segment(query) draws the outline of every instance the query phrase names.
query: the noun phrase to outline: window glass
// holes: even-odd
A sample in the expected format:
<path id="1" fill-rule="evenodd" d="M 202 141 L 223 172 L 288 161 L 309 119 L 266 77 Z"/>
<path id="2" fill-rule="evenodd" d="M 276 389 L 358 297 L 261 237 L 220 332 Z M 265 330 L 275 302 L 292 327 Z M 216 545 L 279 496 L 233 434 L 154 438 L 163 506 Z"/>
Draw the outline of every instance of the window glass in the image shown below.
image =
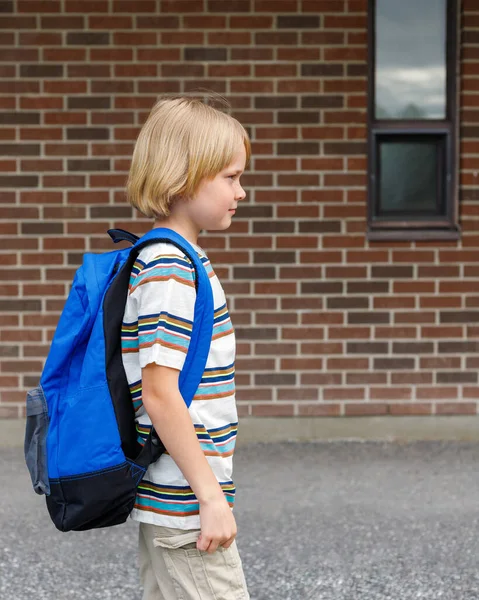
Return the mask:
<path id="1" fill-rule="evenodd" d="M 375 25 L 376 43 L 376 58 L 375 73 L 376 83 L 375 100 L 375 119 L 446 119 L 446 0 L 377 0 Z"/>
<path id="2" fill-rule="evenodd" d="M 439 200 L 442 195 L 438 189 L 438 172 L 443 171 L 438 163 L 441 159 L 442 145 L 438 145 L 438 139 L 417 141 L 400 141 L 396 139 L 379 141 L 379 197 L 378 216 L 406 214 L 439 215 L 443 209 Z"/>

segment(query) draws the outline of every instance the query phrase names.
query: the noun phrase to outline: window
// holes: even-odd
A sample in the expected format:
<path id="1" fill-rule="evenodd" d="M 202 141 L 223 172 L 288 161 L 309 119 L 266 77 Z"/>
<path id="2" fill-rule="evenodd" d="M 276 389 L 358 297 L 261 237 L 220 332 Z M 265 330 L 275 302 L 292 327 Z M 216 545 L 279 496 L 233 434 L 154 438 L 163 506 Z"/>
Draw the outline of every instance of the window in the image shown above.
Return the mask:
<path id="1" fill-rule="evenodd" d="M 369 95 L 368 118 L 369 133 L 368 222 L 368 239 L 457 239 L 459 235 L 457 220 L 458 196 L 457 173 L 457 100 L 456 75 L 458 60 L 458 0 L 369 0 Z"/>

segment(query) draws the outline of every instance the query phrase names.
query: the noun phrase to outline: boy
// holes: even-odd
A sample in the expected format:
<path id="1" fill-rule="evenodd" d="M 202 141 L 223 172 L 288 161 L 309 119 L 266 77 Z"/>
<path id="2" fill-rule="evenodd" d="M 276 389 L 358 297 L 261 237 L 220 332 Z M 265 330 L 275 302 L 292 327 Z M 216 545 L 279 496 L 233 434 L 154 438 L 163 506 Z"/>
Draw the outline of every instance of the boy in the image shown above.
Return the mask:
<path id="1" fill-rule="evenodd" d="M 236 525 L 232 511 L 235 489 L 231 479 L 233 451 L 237 428 L 234 378 L 235 338 L 222 287 L 205 253 L 197 244 L 200 230 L 224 230 L 229 227 L 238 203 L 246 197 L 239 180 L 250 157 L 250 143 L 246 131 L 234 118 L 196 99 L 181 97 L 160 100 L 153 108 L 140 133 L 134 150 L 127 188 L 128 201 L 142 213 L 154 219 L 154 227 L 167 227 L 182 235 L 197 251 L 209 275 L 214 299 L 214 324 L 210 350 L 204 376 L 188 410 L 178 389 L 178 378 L 186 357 L 192 328 L 195 299 L 195 272 L 191 262 L 174 244 L 154 243 L 141 251 L 132 271 L 122 330 L 122 357 L 135 408 L 138 434 L 144 438 L 153 424 L 167 451 L 147 471 L 139 487 L 132 518 L 140 522 L 140 575 L 144 591 L 143 600 L 228 600 L 249 598 L 235 539 Z"/>

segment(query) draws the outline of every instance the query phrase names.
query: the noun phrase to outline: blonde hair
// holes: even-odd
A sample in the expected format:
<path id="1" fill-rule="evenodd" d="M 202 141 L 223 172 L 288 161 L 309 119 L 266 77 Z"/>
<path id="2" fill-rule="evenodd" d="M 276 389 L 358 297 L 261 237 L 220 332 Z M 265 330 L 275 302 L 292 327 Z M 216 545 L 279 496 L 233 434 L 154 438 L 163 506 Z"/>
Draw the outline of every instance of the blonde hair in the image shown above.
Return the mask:
<path id="1" fill-rule="evenodd" d="M 128 202 L 147 217 L 169 217 L 172 202 L 180 197 L 189 198 L 193 197 L 203 179 L 213 178 L 230 164 L 240 145 L 244 144 L 248 163 L 251 152 L 249 137 L 243 126 L 231 116 L 197 98 L 191 97 L 162 98 L 154 105 L 138 137 L 133 153 L 126 191 Z"/>

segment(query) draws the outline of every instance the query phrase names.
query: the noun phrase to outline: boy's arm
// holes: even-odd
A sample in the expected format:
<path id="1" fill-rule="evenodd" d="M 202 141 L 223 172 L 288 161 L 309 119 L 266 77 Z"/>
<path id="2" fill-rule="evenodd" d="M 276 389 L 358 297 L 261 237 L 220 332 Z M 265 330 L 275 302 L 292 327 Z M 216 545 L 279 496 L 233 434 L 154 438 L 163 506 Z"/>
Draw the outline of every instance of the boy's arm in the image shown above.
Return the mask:
<path id="1" fill-rule="evenodd" d="M 230 546 L 236 535 L 236 525 L 234 517 L 221 488 L 201 448 L 189 413 L 178 387 L 179 370 L 151 363 L 142 369 L 142 397 L 145 408 L 162 442 L 190 485 L 200 504 L 201 533 L 197 546 L 200 550 L 212 552 L 220 545 L 226 548 Z"/>

